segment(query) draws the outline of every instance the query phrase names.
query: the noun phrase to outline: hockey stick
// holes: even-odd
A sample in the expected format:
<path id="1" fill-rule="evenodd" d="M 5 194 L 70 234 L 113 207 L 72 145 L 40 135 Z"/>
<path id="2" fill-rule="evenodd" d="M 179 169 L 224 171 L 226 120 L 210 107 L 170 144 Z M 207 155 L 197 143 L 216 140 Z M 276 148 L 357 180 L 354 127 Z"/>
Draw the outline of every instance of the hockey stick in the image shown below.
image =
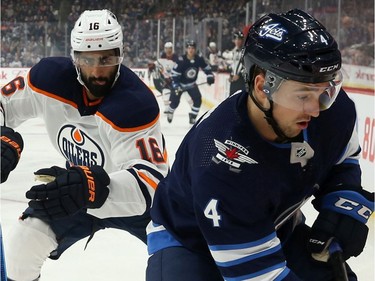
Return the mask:
<path id="1" fill-rule="evenodd" d="M 348 281 L 348 279 L 346 267 L 345 262 L 342 255 L 342 249 L 337 241 L 333 240 L 330 245 L 329 248 L 329 252 L 330 256 L 329 261 L 331 264 L 333 269 L 335 281 Z"/>
<path id="2" fill-rule="evenodd" d="M 196 84 L 191 86 L 185 87 L 181 89 L 183 93 L 184 92 L 187 90 L 194 88 L 196 86 L 198 86 L 203 85 L 208 83 L 206 82 L 201 82 L 203 83 Z M 164 92 L 166 93 L 156 95 L 156 97 L 160 97 L 164 95 L 168 95 L 172 92 L 171 91 L 170 89 L 169 92 Z"/>
<path id="3" fill-rule="evenodd" d="M 0 225 L 0 280 L 7 280 L 6 268 L 5 261 L 5 256 L 3 247 L 2 230 Z"/>

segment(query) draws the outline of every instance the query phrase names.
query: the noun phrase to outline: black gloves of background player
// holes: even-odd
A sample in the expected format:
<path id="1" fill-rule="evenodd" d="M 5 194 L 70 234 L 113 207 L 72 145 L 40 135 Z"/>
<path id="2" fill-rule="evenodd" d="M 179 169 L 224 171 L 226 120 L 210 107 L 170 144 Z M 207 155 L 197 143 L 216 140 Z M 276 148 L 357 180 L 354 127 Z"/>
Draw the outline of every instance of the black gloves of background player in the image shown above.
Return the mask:
<path id="1" fill-rule="evenodd" d="M 214 76 L 207 76 L 207 84 L 209 85 L 214 84 L 215 80 Z"/>
<path id="2" fill-rule="evenodd" d="M 318 199 L 313 200 L 313 204 L 316 209 L 320 211 L 318 216 L 312 227 L 308 247 L 314 258 L 317 260 L 326 262 L 329 258 L 328 248 L 333 238 L 337 241 L 343 251 L 343 257 L 345 260 L 353 256 L 357 256 L 362 252 L 366 242 L 369 228 L 365 225 L 374 210 L 374 194 L 364 190 L 360 187 L 342 185 L 336 188 L 336 190 L 326 194 Z"/>
<path id="3" fill-rule="evenodd" d="M 34 209 L 34 215 L 41 218 L 50 219 L 57 219 L 72 215 L 84 208 L 100 208 L 107 199 L 109 192 L 108 186 L 110 182 L 110 178 L 103 168 L 99 166 L 85 167 L 87 166 L 75 166 L 65 169 L 54 166 L 54 167 L 38 170 L 35 174 L 38 179 L 54 180 L 48 183 L 34 186 L 26 193 L 26 197 L 31 200 L 28 205 Z"/>
<path id="4" fill-rule="evenodd" d="M 176 95 L 180 95 L 183 91 L 183 90 L 182 86 L 178 83 L 174 82 L 172 82 L 172 88 L 174 92 Z"/>
<path id="5" fill-rule="evenodd" d="M 9 174 L 17 165 L 24 145 L 23 140 L 20 134 L 12 129 L 1 125 L 1 183 L 5 182 L 8 178 Z"/>

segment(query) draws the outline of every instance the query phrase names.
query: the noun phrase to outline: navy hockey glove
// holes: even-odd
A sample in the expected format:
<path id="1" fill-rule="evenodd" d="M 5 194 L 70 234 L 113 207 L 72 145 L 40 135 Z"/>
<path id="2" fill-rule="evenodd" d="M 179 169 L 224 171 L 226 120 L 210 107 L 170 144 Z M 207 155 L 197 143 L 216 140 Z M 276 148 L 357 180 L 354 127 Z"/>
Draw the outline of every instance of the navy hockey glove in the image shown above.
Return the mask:
<path id="1" fill-rule="evenodd" d="M 173 82 L 172 83 L 172 87 L 173 91 L 176 95 L 180 95 L 183 91 L 183 89 L 179 83 Z"/>
<path id="2" fill-rule="evenodd" d="M 353 256 L 357 256 L 362 252 L 366 242 L 369 228 L 365 225 L 374 210 L 374 194 L 360 188 L 349 186 L 341 186 L 340 190 L 338 189 L 325 195 L 319 200 L 317 199 L 313 200 L 314 207 L 320 211 L 318 216 L 312 227 L 310 238 L 308 242 L 308 248 L 312 254 L 313 258 L 317 260 L 326 262 L 329 258 L 328 249 L 331 242 L 334 238 L 339 244 L 343 251 L 343 256 L 345 260 Z"/>
<path id="3" fill-rule="evenodd" d="M 10 173 L 17 165 L 19 161 L 21 154 L 24 145 L 22 137 L 19 133 L 8 127 L 1 126 L 1 183 L 6 181 Z"/>
<path id="4" fill-rule="evenodd" d="M 84 208 L 100 208 L 107 199 L 109 192 L 108 186 L 110 182 L 110 178 L 103 168 L 99 166 L 85 167 L 87 166 L 73 166 L 66 170 L 54 167 L 37 171 L 36 175 L 45 174 L 55 176 L 55 179 L 50 183 L 33 186 L 30 190 L 26 192 L 26 197 L 31 200 L 28 205 L 34 209 L 35 216 L 48 219 L 57 219 L 72 215 Z"/>
<path id="5" fill-rule="evenodd" d="M 214 76 L 207 76 L 207 84 L 209 85 L 214 84 L 215 80 Z"/>

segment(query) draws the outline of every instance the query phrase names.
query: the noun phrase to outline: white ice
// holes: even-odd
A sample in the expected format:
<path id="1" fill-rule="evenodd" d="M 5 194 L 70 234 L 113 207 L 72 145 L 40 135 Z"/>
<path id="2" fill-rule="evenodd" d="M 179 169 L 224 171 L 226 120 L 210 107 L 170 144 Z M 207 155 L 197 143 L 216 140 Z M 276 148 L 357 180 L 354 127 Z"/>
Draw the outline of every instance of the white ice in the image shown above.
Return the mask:
<path id="1" fill-rule="evenodd" d="M 145 245 L 137 239 L 126 232 L 112 229 L 107 229 L 96 233 L 85 251 L 84 247 L 87 239 L 81 240 L 70 248 L 56 261 L 47 259 L 42 269 L 42 276 L 41 281 L 82 281 L 123 280 L 140 281 L 145 280 L 145 271 L 148 256 Z M 9 230 L 16 222 L 19 216 L 27 206 L 27 200 L 24 193 L 34 184 L 33 173 L 37 169 L 57 165 L 64 166 L 64 159 L 52 148 L 42 121 L 38 119 L 28 121 L 18 128 L 24 138 L 25 146 L 20 162 L 15 171 L 10 176 L 7 182 L 1 185 L 1 221 L 4 239 L 7 239 Z M 172 124 L 167 123 L 165 115 L 161 116 L 162 128 L 167 142 L 170 164 L 174 159 L 174 154 L 185 134 L 189 130 L 188 117 L 188 102 L 183 98 L 175 114 Z M 350 258 L 349 263 L 357 274 L 360 281 L 367 281 L 374 280 L 374 218 L 372 217 L 369 222 L 370 232 L 368 242 L 362 254 L 357 258 Z M 316 214 L 308 203 L 303 209 L 310 225 Z M 160 104 L 162 111 L 164 107 L 160 99 Z"/>

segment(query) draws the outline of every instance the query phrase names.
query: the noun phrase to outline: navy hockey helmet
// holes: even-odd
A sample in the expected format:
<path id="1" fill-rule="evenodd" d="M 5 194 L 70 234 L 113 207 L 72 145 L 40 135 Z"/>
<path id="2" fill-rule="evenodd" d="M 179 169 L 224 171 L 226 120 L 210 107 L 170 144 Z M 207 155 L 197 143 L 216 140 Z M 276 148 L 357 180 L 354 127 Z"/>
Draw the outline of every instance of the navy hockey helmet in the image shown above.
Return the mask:
<path id="1" fill-rule="evenodd" d="M 195 41 L 193 40 L 188 40 L 186 43 L 186 48 L 191 47 L 197 48 L 196 47 L 197 45 Z"/>
<path id="2" fill-rule="evenodd" d="M 244 37 L 244 36 L 243 32 L 239 31 L 237 31 L 233 33 L 233 39 L 243 39 Z"/>
<path id="3" fill-rule="evenodd" d="M 304 83 L 318 83 L 334 80 L 341 67 L 341 55 L 336 42 L 323 25 L 310 15 L 298 9 L 294 9 L 285 13 L 277 14 L 270 13 L 264 16 L 256 22 L 249 30 L 244 46 L 242 59 L 245 67 L 245 74 L 247 82 L 252 82 L 254 67 L 256 65 L 266 71 L 270 71 L 280 77 L 289 80 L 293 80 Z"/>

